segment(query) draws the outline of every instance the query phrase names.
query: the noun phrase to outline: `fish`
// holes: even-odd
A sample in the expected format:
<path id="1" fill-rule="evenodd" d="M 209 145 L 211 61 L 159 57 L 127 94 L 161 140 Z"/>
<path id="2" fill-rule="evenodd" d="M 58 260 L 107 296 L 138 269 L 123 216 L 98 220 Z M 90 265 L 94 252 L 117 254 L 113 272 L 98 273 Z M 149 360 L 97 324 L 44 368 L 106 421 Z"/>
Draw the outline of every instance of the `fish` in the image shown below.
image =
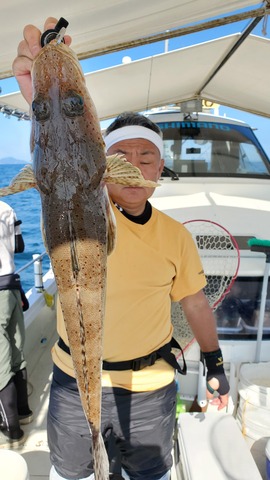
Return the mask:
<path id="1" fill-rule="evenodd" d="M 101 390 L 103 329 L 106 295 L 107 256 L 111 253 L 115 245 L 116 227 L 107 191 L 106 183 L 117 183 L 138 186 L 157 187 L 156 183 L 144 179 L 139 169 L 133 166 L 120 155 L 106 157 L 104 143 L 96 108 L 87 89 L 83 73 L 76 54 L 66 44 L 53 41 L 43 47 L 33 62 L 32 74 L 33 94 L 31 110 L 31 130 L 30 145 L 32 164 L 26 165 L 7 187 L 0 189 L 0 196 L 17 193 L 28 188 L 35 188 L 40 192 L 44 239 L 56 281 L 59 298 L 67 332 L 72 359 L 82 405 L 92 436 L 93 466 L 96 480 L 109 480 L 109 462 L 101 432 Z"/>

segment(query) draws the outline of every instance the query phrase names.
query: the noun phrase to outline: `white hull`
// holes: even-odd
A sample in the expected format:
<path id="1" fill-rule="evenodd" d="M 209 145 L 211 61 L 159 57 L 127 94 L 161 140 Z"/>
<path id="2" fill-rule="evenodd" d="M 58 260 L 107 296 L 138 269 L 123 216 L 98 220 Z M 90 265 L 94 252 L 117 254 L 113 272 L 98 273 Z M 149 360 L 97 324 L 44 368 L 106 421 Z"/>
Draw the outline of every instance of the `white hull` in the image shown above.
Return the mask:
<path id="1" fill-rule="evenodd" d="M 154 206 L 181 222 L 196 219 L 210 220 L 221 224 L 235 236 L 246 240 L 251 237 L 270 239 L 269 219 L 270 205 L 270 179 L 267 173 L 263 176 L 258 175 L 251 178 L 240 177 L 239 172 L 235 175 L 224 177 L 220 174 L 215 177 L 210 170 L 210 175 L 198 176 L 179 175 L 178 181 L 174 181 L 166 176 L 161 179 L 161 187 L 157 189 L 151 201 Z M 33 287 L 27 294 L 31 306 L 25 314 L 26 336 L 25 354 L 28 362 L 30 406 L 34 412 L 34 422 L 24 428 L 26 435 L 25 444 L 17 450 L 27 462 L 31 480 L 48 480 L 50 465 L 46 433 L 46 420 L 50 382 L 52 371 L 51 348 L 56 338 L 56 316 L 55 307 L 46 305 L 44 294 Z M 230 384 L 230 402 L 225 414 L 236 417 L 239 403 L 239 372 L 242 363 L 263 362 L 270 362 L 270 326 L 265 320 L 264 331 L 267 335 L 262 342 L 260 336 L 256 339 L 257 325 L 243 325 L 244 318 L 239 318 L 241 325 L 236 327 L 217 327 L 220 334 L 220 342 L 224 357 L 226 373 Z M 205 379 L 201 368 L 199 347 L 195 342 L 185 354 L 188 368 L 187 376 L 179 378 L 181 401 L 187 411 L 194 410 L 195 400 L 202 406 L 206 403 L 204 383 Z M 252 288 L 253 279 L 262 278 L 265 271 L 265 254 L 253 252 L 244 244 L 240 249 L 240 267 L 237 278 L 251 282 L 251 296 L 248 300 L 253 299 Z M 187 438 L 177 435 L 176 446 L 179 439 L 181 446 L 180 463 L 175 456 L 176 463 L 172 471 L 172 480 L 205 480 L 211 477 L 209 473 L 209 465 L 214 459 L 206 457 L 200 472 L 200 478 L 192 476 L 192 472 L 188 466 L 188 452 L 184 451 Z M 250 457 L 247 463 L 253 466 L 248 470 L 255 468 L 253 477 L 244 476 L 245 480 L 266 479 L 265 468 L 265 438 L 255 441 L 245 433 L 244 438 L 254 458 Z M 237 452 L 242 440 L 241 425 L 238 421 L 238 430 L 241 440 L 235 445 L 236 438 L 230 438 L 230 425 L 224 436 L 224 442 L 231 452 Z M 50 270 L 43 279 L 45 292 L 55 296 L 56 288 L 53 275 Z M 213 411 L 217 422 L 222 417 L 213 405 L 207 405 L 207 417 L 211 425 Z M 219 472 L 221 459 L 214 454 L 216 464 L 211 468 Z M 241 479 L 237 476 L 224 476 L 215 473 L 214 478 L 218 480 L 228 478 Z M 198 143 L 192 146 L 192 150 L 200 150 L 202 144 Z M 234 470 L 234 461 L 229 461 L 227 467 Z M 184 159 L 184 164 L 192 163 L 194 159 Z M 196 438 L 199 434 L 194 427 L 194 446 Z M 191 455 L 196 463 L 196 451 Z M 211 444 L 206 454 L 211 454 Z M 210 168 L 209 160 L 206 168 Z M 241 295 L 238 299 L 243 302 Z M 173 141 L 169 140 L 169 147 Z M 204 443 L 208 442 L 207 436 Z"/>

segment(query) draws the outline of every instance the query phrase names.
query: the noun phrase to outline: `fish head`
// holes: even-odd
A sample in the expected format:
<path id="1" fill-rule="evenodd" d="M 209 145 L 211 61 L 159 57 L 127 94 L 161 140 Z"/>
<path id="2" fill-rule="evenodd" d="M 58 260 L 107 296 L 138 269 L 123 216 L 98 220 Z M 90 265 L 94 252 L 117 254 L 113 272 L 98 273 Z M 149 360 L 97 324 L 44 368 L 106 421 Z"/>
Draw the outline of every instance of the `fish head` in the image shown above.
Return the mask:
<path id="1" fill-rule="evenodd" d="M 38 186 L 41 191 L 50 191 L 55 182 L 64 180 L 63 175 L 71 176 L 79 171 L 81 176 L 80 181 L 84 182 L 91 181 L 93 188 L 100 183 L 106 166 L 105 150 L 100 125 L 94 104 L 87 89 L 83 73 L 80 64 L 76 55 L 69 47 L 62 43 L 51 42 L 41 49 L 34 61 L 32 70 L 33 96 L 31 110 L 32 129 L 31 134 L 31 150 L 33 162 L 33 167 Z"/>

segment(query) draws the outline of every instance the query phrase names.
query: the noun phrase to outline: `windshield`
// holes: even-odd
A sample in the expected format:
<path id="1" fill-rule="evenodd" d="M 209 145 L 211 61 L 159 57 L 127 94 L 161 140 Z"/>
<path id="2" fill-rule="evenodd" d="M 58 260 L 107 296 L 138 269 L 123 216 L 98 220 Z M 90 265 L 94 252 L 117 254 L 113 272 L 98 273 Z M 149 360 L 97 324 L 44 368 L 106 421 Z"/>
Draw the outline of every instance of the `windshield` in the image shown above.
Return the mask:
<path id="1" fill-rule="evenodd" d="M 251 128 L 246 126 L 224 123 L 198 121 L 193 120 L 175 121 L 157 122 L 163 133 L 164 145 L 164 158 L 166 167 L 181 176 L 226 176 L 269 177 L 270 173 L 270 163 Z M 162 176 L 169 176 L 165 169 Z"/>

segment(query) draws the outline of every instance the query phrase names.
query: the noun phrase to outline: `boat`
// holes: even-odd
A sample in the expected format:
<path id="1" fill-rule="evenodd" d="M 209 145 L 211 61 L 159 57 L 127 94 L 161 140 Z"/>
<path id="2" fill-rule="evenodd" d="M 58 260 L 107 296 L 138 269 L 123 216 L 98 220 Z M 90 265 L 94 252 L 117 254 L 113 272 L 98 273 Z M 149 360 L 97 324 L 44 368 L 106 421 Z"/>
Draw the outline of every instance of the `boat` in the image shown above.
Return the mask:
<path id="1" fill-rule="evenodd" d="M 262 431 L 256 436 L 243 427 L 243 388 L 242 366 L 256 366 L 260 371 L 270 364 L 270 313 L 269 258 L 263 249 L 254 250 L 254 240 L 270 240 L 269 216 L 270 206 L 270 161 L 251 127 L 243 122 L 218 115 L 218 106 L 222 104 L 270 117 L 270 102 L 267 94 L 270 74 L 264 60 L 270 47 L 268 39 L 251 35 L 252 28 L 268 13 L 268 2 L 252 10 L 257 1 L 220 1 L 218 6 L 207 0 L 201 1 L 201 10 L 195 15 L 194 1 L 190 0 L 181 7 L 177 1 L 170 1 L 164 14 L 164 2 L 154 1 L 145 2 L 139 14 L 136 2 L 127 14 L 122 2 L 109 2 L 113 16 L 104 17 L 105 2 L 92 2 L 91 7 L 96 16 L 95 29 L 85 25 L 86 12 L 90 15 L 89 1 L 80 0 L 78 6 L 85 15 L 75 12 L 59 0 L 56 11 L 74 21 L 74 48 L 81 59 L 123 49 L 128 46 L 171 38 L 227 22 L 253 18 L 249 26 L 243 32 L 125 64 L 91 73 L 86 78 L 101 120 L 110 118 L 124 110 L 142 111 L 158 124 L 163 131 L 165 158 L 165 167 L 154 195 L 151 199 L 153 205 L 182 223 L 200 221 L 221 225 L 236 241 L 240 258 L 232 288 L 215 310 L 218 331 L 225 362 L 225 370 L 231 386 L 229 406 L 225 414 L 218 412 L 214 405 L 207 403 L 204 394 L 205 373 L 202 367 L 198 345 L 194 341 L 185 353 L 188 369 L 187 376 L 179 378 L 179 414 L 174 443 L 174 464 L 171 475 L 172 480 L 203 480 L 209 477 L 209 463 L 216 478 L 266 479 L 265 448 L 270 433 L 267 429 L 269 414 L 265 405 L 259 405 L 258 418 L 263 412 L 265 425 L 257 424 L 254 428 Z M 38 257 L 33 260 L 35 267 L 33 286 L 26 294 L 31 308 L 25 312 L 26 338 L 25 351 L 28 363 L 30 405 L 34 412 L 34 422 L 24 427 L 26 438 L 25 444 L 15 451 L 25 459 L 31 480 L 48 480 L 50 465 L 46 433 L 46 416 L 52 368 L 50 350 L 57 337 L 55 329 L 55 308 L 57 291 L 52 270 L 41 272 L 42 260 Z M 26 5 L 34 12 L 31 0 L 22 3 L 16 0 L 16 9 L 21 14 L 13 25 L 3 22 L 4 27 L 0 34 L 11 39 L 7 51 L 0 55 L 0 79 L 11 75 L 10 67 L 23 25 L 29 21 Z M 6 115 L 13 115 L 20 119 L 29 120 L 28 108 L 19 92 L 0 96 L 0 110 Z M 222 443 L 217 451 L 211 443 L 212 435 L 219 421 L 227 422 Z M 263 379 L 257 378 L 259 394 L 267 404 L 270 384 L 269 372 Z M 42 5 L 33 23 L 39 24 L 56 9 L 50 1 Z M 237 476 L 241 458 L 246 465 L 245 476 Z M 260 88 L 252 88 L 257 70 L 260 70 Z M 224 459 L 220 453 L 225 444 L 228 457 Z M 238 75 L 231 75 L 239 64 L 242 70 Z M 246 49 L 253 49 L 246 63 Z M 117 35 L 111 25 L 116 24 L 119 19 Z M 198 454 L 203 443 L 203 458 Z M 200 470 L 194 471 L 197 458 Z M 191 76 L 190 65 L 196 70 Z M 109 31 L 104 39 L 104 27 Z M 136 88 L 131 87 L 135 78 Z M 200 55 L 202 62 L 195 61 Z M 120 90 L 113 91 L 117 84 Z M 135 94 L 130 96 L 130 87 Z M 146 94 L 145 85 L 149 86 Z"/>

